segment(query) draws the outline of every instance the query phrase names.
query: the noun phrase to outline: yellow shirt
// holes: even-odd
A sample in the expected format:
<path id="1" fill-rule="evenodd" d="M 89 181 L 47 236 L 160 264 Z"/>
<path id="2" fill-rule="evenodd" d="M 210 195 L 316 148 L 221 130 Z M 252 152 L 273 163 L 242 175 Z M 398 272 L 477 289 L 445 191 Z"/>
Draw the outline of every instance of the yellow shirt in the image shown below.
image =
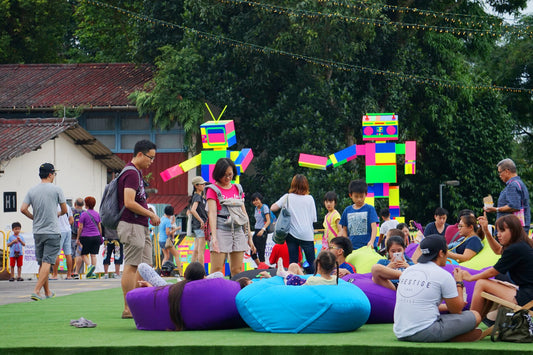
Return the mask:
<path id="1" fill-rule="evenodd" d="M 325 230 L 323 239 L 328 241 L 328 244 L 334 237 L 338 236 L 339 231 L 338 228 L 338 223 L 341 217 L 340 213 L 336 210 L 333 211 L 328 213 L 324 218 L 323 226 Z M 329 221 L 329 226 L 328 224 Z"/>
<path id="2" fill-rule="evenodd" d="M 332 276 L 331 279 L 327 280 L 324 278 L 320 276 L 310 276 L 307 280 L 305 284 L 306 285 L 337 285 L 337 283 L 336 276 Z"/>

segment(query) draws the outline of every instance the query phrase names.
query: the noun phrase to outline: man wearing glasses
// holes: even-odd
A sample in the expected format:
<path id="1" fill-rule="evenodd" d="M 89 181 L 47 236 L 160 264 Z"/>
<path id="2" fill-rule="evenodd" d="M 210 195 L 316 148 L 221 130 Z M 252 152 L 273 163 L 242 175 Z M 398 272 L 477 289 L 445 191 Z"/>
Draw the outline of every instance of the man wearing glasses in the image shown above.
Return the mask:
<path id="1" fill-rule="evenodd" d="M 529 193 L 527 188 L 517 173 L 516 164 L 510 159 L 504 159 L 497 164 L 498 173 L 500 178 L 506 185 L 499 195 L 497 207 L 486 207 L 483 209 L 487 212 L 496 212 L 498 218 L 511 213 L 515 214 L 521 221 L 525 231 L 529 233 L 531 219 L 529 201 Z"/>
<path id="2" fill-rule="evenodd" d="M 60 246 L 61 236 L 58 221 L 58 217 L 67 213 L 67 207 L 65 198 L 62 189 L 53 183 L 56 175 L 56 171 L 53 164 L 45 163 L 39 167 L 39 176 L 41 179 L 41 183 L 31 188 L 28 192 L 24 199 L 20 210 L 24 215 L 33 220 L 33 233 L 35 244 L 35 253 L 36 259 L 40 267 L 38 280 L 35 286 L 34 292 L 31 296 L 32 300 L 39 301 L 47 298 L 51 298 L 55 295 L 49 288 L 48 280 L 51 265 L 55 263 L 57 255 L 60 253 Z M 56 211 L 59 204 L 60 212 Z M 40 294 L 42 288 L 45 292 Z M 31 205 L 31 213 L 29 208 Z"/>
<path id="3" fill-rule="evenodd" d="M 136 287 L 141 278 L 137 274 L 137 266 L 142 263 L 152 264 L 152 244 L 148 227 L 150 218 L 152 226 L 159 226 L 160 218 L 148 207 L 141 170 L 149 168 L 155 158 L 156 152 L 156 146 L 152 141 L 142 140 L 135 144 L 132 161 L 125 166 L 132 166 L 136 168 L 125 171 L 118 180 L 118 202 L 121 209 L 125 207 L 117 227 L 117 233 L 124 246 L 124 268 L 121 281 L 124 297 L 124 310 L 121 318 L 133 318 L 126 301 L 126 294 Z"/>

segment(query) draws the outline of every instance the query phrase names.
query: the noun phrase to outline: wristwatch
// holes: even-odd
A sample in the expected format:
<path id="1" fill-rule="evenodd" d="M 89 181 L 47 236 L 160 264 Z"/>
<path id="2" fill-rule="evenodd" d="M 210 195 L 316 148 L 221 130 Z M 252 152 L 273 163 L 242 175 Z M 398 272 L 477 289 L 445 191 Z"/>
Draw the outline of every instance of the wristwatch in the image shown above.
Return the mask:
<path id="1" fill-rule="evenodd" d="M 464 288 L 464 282 L 462 281 L 456 281 L 456 286 L 459 287 Z"/>

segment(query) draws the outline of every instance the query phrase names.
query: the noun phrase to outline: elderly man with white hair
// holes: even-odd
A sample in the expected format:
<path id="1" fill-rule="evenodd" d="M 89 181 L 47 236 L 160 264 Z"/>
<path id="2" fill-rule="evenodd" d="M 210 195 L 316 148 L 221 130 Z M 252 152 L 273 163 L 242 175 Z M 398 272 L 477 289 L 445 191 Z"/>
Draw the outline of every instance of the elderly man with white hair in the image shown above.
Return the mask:
<path id="1" fill-rule="evenodd" d="M 483 209 L 487 212 L 497 212 L 497 219 L 508 214 L 514 214 L 520 219 L 526 233 L 529 233 L 531 218 L 529 200 L 529 193 L 527 188 L 517 173 L 516 164 L 510 159 L 502 159 L 497 165 L 498 173 L 500 178 L 506 185 L 499 195 L 497 207 L 486 207 Z"/>

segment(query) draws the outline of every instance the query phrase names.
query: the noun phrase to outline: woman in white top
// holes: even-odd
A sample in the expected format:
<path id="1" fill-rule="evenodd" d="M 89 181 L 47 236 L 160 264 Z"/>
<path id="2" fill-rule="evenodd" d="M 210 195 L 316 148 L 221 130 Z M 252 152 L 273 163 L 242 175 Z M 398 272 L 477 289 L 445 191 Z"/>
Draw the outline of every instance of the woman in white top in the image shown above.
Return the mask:
<path id="1" fill-rule="evenodd" d="M 315 251 L 314 246 L 314 232 L 313 223 L 317 221 L 317 216 L 315 202 L 313 198 L 309 193 L 309 184 L 307 179 L 304 175 L 298 174 L 293 177 L 289 193 L 284 195 L 275 203 L 271 206 L 271 210 L 275 212 L 283 208 L 287 208 L 291 215 L 289 232 L 286 238 L 286 241 L 289 252 L 290 263 L 298 263 L 299 247 L 303 250 L 305 257 L 309 265 L 305 270 L 307 273 L 314 274 Z"/>

